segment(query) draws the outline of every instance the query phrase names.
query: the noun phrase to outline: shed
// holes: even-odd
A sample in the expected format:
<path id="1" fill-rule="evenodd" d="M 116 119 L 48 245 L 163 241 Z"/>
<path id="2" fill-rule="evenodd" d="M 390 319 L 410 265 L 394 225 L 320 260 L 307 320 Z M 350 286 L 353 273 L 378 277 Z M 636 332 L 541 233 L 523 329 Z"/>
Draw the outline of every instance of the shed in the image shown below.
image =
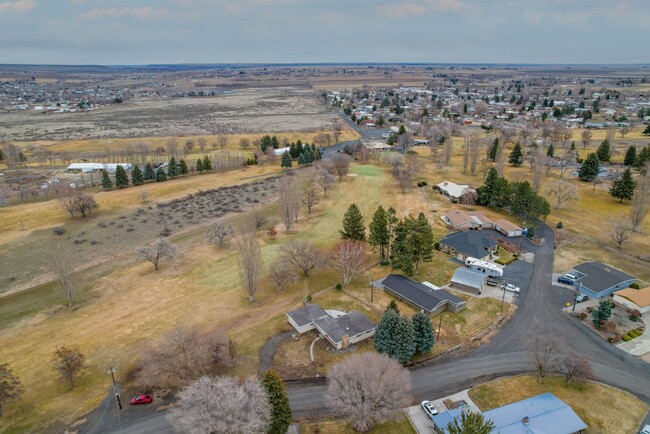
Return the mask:
<path id="1" fill-rule="evenodd" d="M 456 287 L 474 292 L 478 292 L 480 294 L 486 282 L 488 276 L 487 275 L 468 268 L 457 268 L 453 275 L 450 282 L 451 286 Z"/>
<path id="2" fill-rule="evenodd" d="M 502 219 L 499 219 L 494 222 L 495 224 L 495 229 L 504 235 L 510 237 L 521 236 L 523 233 L 523 229 L 520 227 L 506 220 Z"/>
<path id="3" fill-rule="evenodd" d="M 614 301 L 630 309 L 639 310 L 642 314 L 650 312 L 650 287 L 646 287 L 638 290 L 631 288 L 627 288 L 614 292 Z"/>
<path id="4" fill-rule="evenodd" d="M 628 274 L 609 265 L 595 261 L 583 263 L 573 268 L 572 274 L 577 276 L 579 291 L 593 298 L 599 299 L 609 295 L 618 290 L 626 288 L 632 283 L 638 279 Z"/>

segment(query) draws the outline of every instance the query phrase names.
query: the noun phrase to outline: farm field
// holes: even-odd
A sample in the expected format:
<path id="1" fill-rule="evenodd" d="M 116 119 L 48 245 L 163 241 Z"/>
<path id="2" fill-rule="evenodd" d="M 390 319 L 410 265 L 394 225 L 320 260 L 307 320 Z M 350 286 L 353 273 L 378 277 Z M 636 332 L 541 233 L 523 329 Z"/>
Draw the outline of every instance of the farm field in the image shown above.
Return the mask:
<path id="1" fill-rule="evenodd" d="M 495 380 L 473 388 L 469 392 L 470 397 L 481 410 L 485 411 L 517 401 L 548 392 L 552 393 L 571 407 L 588 426 L 585 434 L 636 434 L 638 426 L 638 421 L 643 420 L 650 406 L 626 392 L 596 382 L 586 381 L 567 386 L 564 379 L 558 376 L 545 378 L 540 385 L 537 381 L 535 376 L 523 375 Z"/>

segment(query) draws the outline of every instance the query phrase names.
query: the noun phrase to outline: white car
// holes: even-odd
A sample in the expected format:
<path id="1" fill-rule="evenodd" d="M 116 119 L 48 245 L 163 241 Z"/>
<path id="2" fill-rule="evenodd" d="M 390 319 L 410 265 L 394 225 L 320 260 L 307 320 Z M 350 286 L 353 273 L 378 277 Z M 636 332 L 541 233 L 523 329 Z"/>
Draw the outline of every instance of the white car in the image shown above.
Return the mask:
<path id="1" fill-rule="evenodd" d="M 433 416 L 438 414 L 437 410 L 430 401 L 426 400 L 425 400 L 421 402 L 421 407 L 431 420 Z"/>
<path id="2" fill-rule="evenodd" d="M 509 284 L 500 285 L 501 289 L 518 294 L 520 293 L 520 288 L 512 284 L 508 283 Z"/>
<path id="3" fill-rule="evenodd" d="M 650 434 L 650 425 L 645 425 L 641 431 L 640 430 L 640 434 Z"/>

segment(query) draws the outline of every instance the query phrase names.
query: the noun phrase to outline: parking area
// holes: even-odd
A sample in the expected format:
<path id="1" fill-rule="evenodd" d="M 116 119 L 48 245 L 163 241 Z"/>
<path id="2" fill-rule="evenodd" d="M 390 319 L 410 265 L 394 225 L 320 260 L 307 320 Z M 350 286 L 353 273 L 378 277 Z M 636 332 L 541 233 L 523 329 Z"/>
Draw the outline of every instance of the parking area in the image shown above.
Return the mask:
<path id="1" fill-rule="evenodd" d="M 428 433 L 429 434 L 433 433 L 434 425 L 433 421 L 427 416 L 419 404 L 403 409 L 411 422 L 415 430 L 420 434 Z M 467 389 L 460 392 L 431 402 L 439 413 L 447 411 L 447 407 L 444 401 L 464 404 L 463 405 L 469 410 L 479 412 L 478 408 L 469 397 Z"/>

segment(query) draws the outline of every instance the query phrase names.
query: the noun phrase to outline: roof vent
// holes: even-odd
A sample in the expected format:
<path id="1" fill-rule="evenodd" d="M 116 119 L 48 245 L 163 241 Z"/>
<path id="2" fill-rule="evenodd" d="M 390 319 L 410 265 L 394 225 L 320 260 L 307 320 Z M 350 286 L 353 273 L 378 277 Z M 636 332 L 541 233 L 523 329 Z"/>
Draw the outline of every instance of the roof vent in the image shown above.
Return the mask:
<path id="1" fill-rule="evenodd" d="M 530 417 L 526 416 L 522 419 L 522 421 L 524 424 L 528 424 L 529 422 L 529 418 Z"/>

